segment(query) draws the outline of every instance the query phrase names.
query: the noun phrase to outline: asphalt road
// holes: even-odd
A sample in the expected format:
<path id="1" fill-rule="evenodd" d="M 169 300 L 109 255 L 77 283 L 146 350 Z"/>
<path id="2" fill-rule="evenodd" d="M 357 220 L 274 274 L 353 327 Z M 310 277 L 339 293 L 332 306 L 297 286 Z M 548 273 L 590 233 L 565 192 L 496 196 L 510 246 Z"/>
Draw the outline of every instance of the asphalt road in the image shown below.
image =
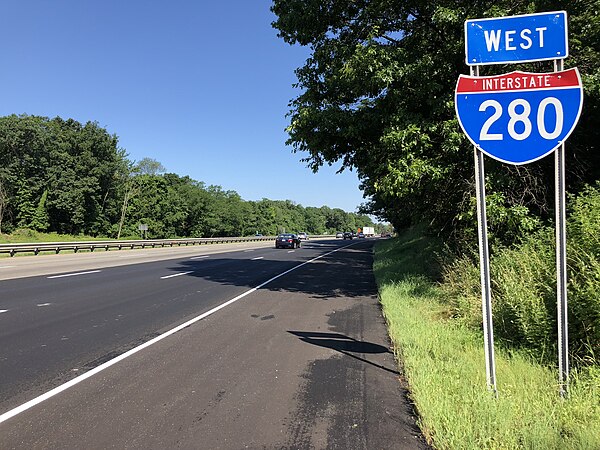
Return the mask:
<path id="1" fill-rule="evenodd" d="M 189 251 L 144 257 L 152 260 L 140 264 L 132 252 L 126 265 L 117 251 L 101 264 L 90 255 L 76 255 L 53 262 L 32 257 L 18 269 L 14 267 L 0 286 L 0 448 L 172 448 L 209 449 L 275 448 L 405 449 L 426 448 L 419 434 L 411 407 L 402 389 L 379 307 L 371 268 L 373 239 L 351 241 L 310 241 L 295 251 L 259 246 L 221 250 L 199 248 Z M 234 302 L 204 316 L 230 300 Z M 52 397 L 46 393 L 65 388 Z M 37 275 L 18 278 L 19 273 Z"/>

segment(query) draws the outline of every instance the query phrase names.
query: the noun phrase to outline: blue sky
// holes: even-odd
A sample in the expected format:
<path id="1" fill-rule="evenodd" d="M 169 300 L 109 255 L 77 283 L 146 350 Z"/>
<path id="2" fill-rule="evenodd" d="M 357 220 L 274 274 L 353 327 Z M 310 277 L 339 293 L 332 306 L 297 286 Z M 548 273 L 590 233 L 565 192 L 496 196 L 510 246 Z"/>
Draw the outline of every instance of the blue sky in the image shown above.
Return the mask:
<path id="1" fill-rule="evenodd" d="M 269 10 L 269 0 L 231 0 L 226 2 L 202 0 L 161 1 L 141 0 L 5 0 L 0 10 L 0 115 L 24 114 L 77 119 L 81 122 L 94 121 L 119 137 L 119 142 L 133 161 L 149 157 L 162 163 L 168 171 L 236 191 L 246 200 L 270 199 L 281 200 L 288 199 L 305 206 L 331 206 L 353 212 L 364 200 L 353 172 L 335 173 L 339 166 L 327 167 L 314 175 L 300 160 L 304 154 L 293 154 L 290 147 L 285 146 L 288 102 L 300 93 L 291 86 L 296 81 L 294 69 L 302 65 L 309 50 L 284 44 L 270 24 L 275 18 Z"/>

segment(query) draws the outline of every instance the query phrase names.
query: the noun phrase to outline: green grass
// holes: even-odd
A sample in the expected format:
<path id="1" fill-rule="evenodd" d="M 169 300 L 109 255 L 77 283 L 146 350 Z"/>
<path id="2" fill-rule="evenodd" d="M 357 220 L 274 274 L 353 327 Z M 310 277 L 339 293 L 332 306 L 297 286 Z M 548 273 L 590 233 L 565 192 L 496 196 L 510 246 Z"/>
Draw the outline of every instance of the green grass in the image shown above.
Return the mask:
<path id="1" fill-rule="evenodd" d="M 57 234 L 59 233 L 47 233 L 39 232 L 27 229 L 20 229 L 10 234 L 0 234 L 0 243 L 6 244 L 21 243 L 61 242 L 89 241 L 98 240 L 105 240 L 110 239 L 105 237 L 94 237 L 79 235 L 80 236 Z"/>
<path id="2" fill-rule="evenodd" d="M 434 240 L 424 237 L 420 230 L 413 230 L 393 240 L 381 241 L 376 247 L 374 268 L 379 287 L 382 305 L 396 353 L 420 418 L 420 425 L 428 441 L 439 449 L 600 449 L 600 372 L 596 366 L 585 373 L 573 373 L 569 398 L 564 400 L 558 396 L 557 369 L 539 365 L 524 353 L 496 348 L 498 398 L 486 389 L 483 337 L 452 318 L 450 308 L 444 301 L 441 287 L 435 281 L 438 273 L 434 251 L 441 247 Z"/>

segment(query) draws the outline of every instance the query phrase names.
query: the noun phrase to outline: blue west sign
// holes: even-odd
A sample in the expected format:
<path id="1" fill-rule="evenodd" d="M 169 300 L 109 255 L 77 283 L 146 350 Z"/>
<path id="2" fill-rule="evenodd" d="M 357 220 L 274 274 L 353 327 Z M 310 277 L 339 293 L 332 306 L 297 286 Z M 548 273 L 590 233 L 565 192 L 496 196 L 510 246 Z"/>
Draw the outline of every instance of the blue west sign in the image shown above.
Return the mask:
<path id="1" fill-rule="evenodd" d="M 484 19 L 466 20 L 465 25 L 465 39 L 466 65 L 482 65 L 526 62 L 557 59 L 563 59 L 568 56 L 567 25 L 566 11 L 544 13 Z"/>
<path id="2" fill-rule="evenodd" d="M 532 162 L 549 154 L 566 140 L 573 130 L 581 113 L 583 98 L 581 79 L 577 67 L 566 71 L 550 73 L 538 73 L 514 72 L 498 76 L 478 77 L 460 75 L 455 92 L 455 105 L 460 125 L 472 143 L 489 156 L 503 162 L 518 165 Z"/>

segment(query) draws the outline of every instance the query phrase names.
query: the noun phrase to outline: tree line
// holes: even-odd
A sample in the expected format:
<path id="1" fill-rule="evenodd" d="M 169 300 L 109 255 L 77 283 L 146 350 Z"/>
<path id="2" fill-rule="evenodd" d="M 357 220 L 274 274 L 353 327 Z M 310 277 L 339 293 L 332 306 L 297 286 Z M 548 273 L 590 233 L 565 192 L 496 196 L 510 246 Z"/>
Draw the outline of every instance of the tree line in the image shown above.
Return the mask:
<path id="1" fill-rule="evenodd" d="M 25 115 L 0 117 L 0 233 L 8 233 L 21 228 L 64 234 L 121 238 L 139 236 L 139 224 L 148 224 L 148 238 L 240 236 L 255 234 L 274 235 L 282 231 L 294 232 L 305 231 L 311 234 L 327 234 L 374 225 L 368 215 L 326 207 L 304 207 L 289 200 L 244 201 L 237 192 L 172 173 L 167 173 L 160 163 L 147 157 L 137 162 L 129 160 L 124 149 L 119 147 L 117 137 L 93 122 L 83 124 L 71 119 L 53 118 Z"/>

